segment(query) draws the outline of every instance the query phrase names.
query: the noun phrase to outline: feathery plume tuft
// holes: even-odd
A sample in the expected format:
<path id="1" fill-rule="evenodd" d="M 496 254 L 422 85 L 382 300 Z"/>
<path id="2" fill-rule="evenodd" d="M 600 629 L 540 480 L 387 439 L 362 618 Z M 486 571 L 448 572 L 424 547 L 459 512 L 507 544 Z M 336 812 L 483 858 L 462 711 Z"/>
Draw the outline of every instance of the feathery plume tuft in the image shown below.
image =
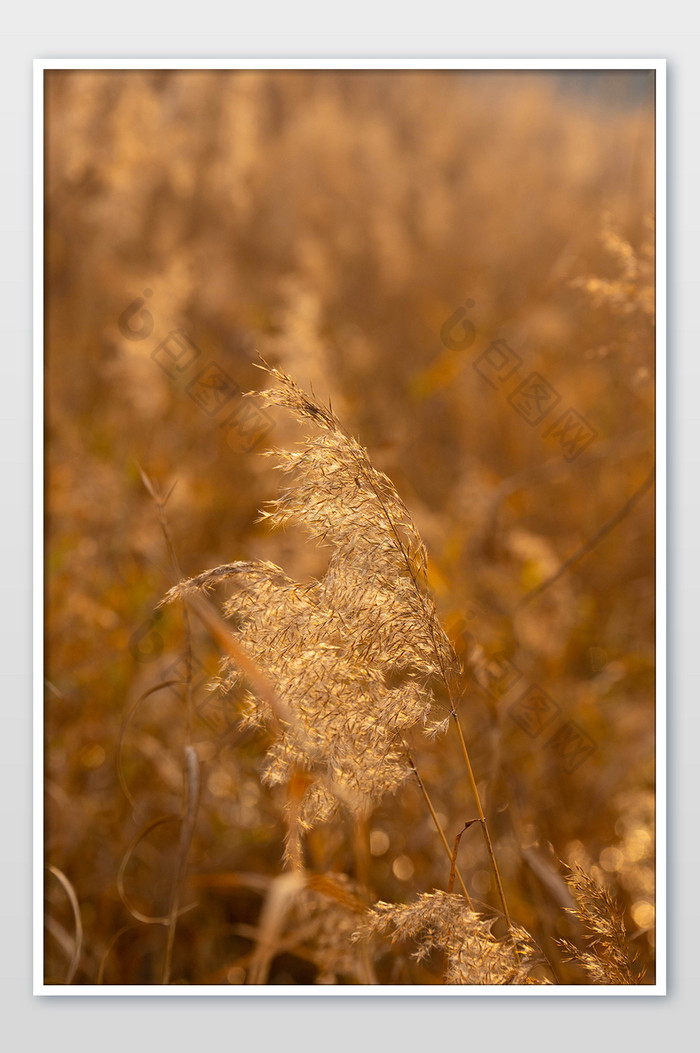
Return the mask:
<path id="1" fill-rule="evenodd" d="M 640 982 L 635 973 L 635 957 L 631 949 L 621 910 L 609 892 L 600 886 L 577 864 L 566 877 L 567 882 L 576 902 L 576 907 L 566 909 L 583 924 L 587 951 L 581 951 L 569 941 L 560 941 L 562 947 L 570 953 L 570 958 L 582 966 L 594 984 L 634 985 Z"/>
<path id="2" fill-rule="evenodd" d="M 533 969 L 545 962 L 526 930 L 512 927 L 503 939 L 496 938 L 491 931 L 495 919 L 486 919 L 471 909 L 461 896 L 439 891 L 422 894 L 411 904 L 377 903 L 367 915 L 354 937 L 361 940 L 376 935 L 390 936 L 392 942 L 411 940 L 416 942 L 418 948 L 411 955 L 417 960 L 425 959 L 432 950 L 442 951 L 446 957 L 444 983 L 448 985 L 488 985 L 545 984 L 550 981 L 533 977 Z"/>
<path id="3" fill-rule="evenodd" d="M 356 815 L 365 814 L 384 794 L 395 791 L 410 774 L 400 737 L 417 724 L 429 732 L 436 729 L 431 717 L 435 685 L 457 675 L 457 659 L 425 587 L 426 551 L 407 510 L 387 476 L 374 468 L 365 449 L 346 432 L 331 409 L 300 388 L 292 378 L 264 364 L 280 386 L 259 395 L 265 403 L 285 407 L 300 421 L 312 422 L 316 430 L 295 452 L 277 451 L 279 466 L 291 483 L 262 515 L 276 528 L 291 523 L 303 525 L 315 543 L 330 548 L 327 570 L 319 580 L 305 585 L 292 580 L 277 565 L 262 561 L 230 563 L 178 584 L 164 600 L 177 599 L 226 581 L 236 589 L 224 607 L 239 645 L 270 681 L 291 717 L 267 753 L 265 777 L 269 784 L 287 783 L 300 770 L 312 775 L 299 811 L 300 824 L 307 828 L 330 817 L 341 801 Z M 218 685 L 223 692 L 247 687 L 243 697 L 244 721 L 256 725 L 269 724 L 269 708 L 229 657 Z"/>

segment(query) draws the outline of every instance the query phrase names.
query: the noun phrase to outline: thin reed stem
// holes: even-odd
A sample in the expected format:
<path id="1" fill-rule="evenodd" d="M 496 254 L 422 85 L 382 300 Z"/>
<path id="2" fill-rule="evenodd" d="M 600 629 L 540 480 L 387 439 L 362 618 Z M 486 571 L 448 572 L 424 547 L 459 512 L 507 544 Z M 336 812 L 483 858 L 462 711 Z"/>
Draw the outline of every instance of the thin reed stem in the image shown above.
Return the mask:
<path id="1" fill-rule="evenodd" d="M 180 912 L 180 900 L 186 863 L 194 831 L 200 793 L 200 778 L 199 761 L 194 747 L 187 745 L 185 749 L 185 779 L 182 823 L 177 861 L 173 878 L 166 947 L 162 978 L 163 985 L 169 984 L 170 980 L 173 949 L 178 916 Z"/>
<path id="2" fill-rule="evenodd" d="M 496 881 L 498 893 L 504 915 L 509 928 L 513 927 L 507 906 L 500 874 L 481 801 L 460 722 L 455 710 L 453 709 L 452 714 L 457 730 L 472 790 L 479 814 L 479 818 Z"/>
<path id="3" fill-rule="evenodd" d="M 379 503 L 400 551 L 425 615 L 435 654 L 441 673 L 443 682 L 448 695 L 451 713 L 455 723 L 470 782 L 496 883 L 501 905 L 508 927 L 512 929 L 512 924 L 506 901 L 501 878 L 474 774 L 465 739 L 457 713 L 450 680 L 436 636 L 433 613 L 428 608 L 413 567 L 400 535 L 382 498 L 369 473 L 365 472 L 367 480 Z M 451 858 L 451 853 L 443 832 L 441 838 Z"/>
<path id="4" fill-rule="evenodd" d="M 174 488 L 175 483 L 165 495 L 158 487 L 138 464 L 138 469 L 144 486 L 154 502 L 171 564 L 177 580 L 181 580 L 183 575 L 169 528 L 165 508 Z M 183 614 L 185 671 L 184 686 L 184 697 L 187 726 L 187 742 L 192 743 L 193 715 L 192 685 L 193 663 L 193 657 L 191 623 L 187 606 L 183 602 L 182 607 Z"/>
<path id="5" fill-rule="evenodd" d="M 371 883 L 371 859 L 369 817 L 362 815 L 353 817 L 353 842 L 355 865 L 355 873 L 358 884 L 369 894 Z"/>
<path id="6" fill-rule="evenodd" d="M 454 860 L 454 855 L 438 817 L 426 787 L 418 771 L 408 748 L 404 741 L 407 759 L 428 807 L 432 819 L 450 862 L 451 870 L 454 863 L 454 870 L 468 906 L 473 909 L 471 900 L 462 876 Z"/>
<path id="7" fill-rule="evenodd" d="M 370 907 L 372 902 L 371 879 L 371 860 L 369 816 L 365 814 L 353 817 L 353 843 L 355 863 L 355 874 L 359 888 L 360 895 L 366 906 Z M 370 948 L 365 944 L 358 947 L 358 965 L 361 982 L 366 985 L 374 985 L 378 983 L 370 954 Z"/>

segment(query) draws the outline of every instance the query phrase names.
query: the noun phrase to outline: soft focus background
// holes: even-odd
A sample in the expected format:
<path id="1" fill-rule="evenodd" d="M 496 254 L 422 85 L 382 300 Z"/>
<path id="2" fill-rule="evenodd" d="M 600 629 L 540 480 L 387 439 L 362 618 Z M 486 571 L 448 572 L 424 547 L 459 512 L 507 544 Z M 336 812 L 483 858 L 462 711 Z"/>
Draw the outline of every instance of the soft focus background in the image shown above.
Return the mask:
<path id="1" fill-rule="evenodd" d="M 255 518 L 279 482 L 261 451 L 296 437 L 283 417 L 259 417 L 240 393 L 262 385 L 255 350 L 326 398 L 396 484 L 428 546 L 437 606 L 467 667 L 462 709 L 513 915 L 538 938 L 561 982 L 583 982 L 553 940 L 578 937 L 567 917 L 562 862 L 581 862 L 619 897 L 649 982 L 654 978 L 654 515 L 650 475 L 654 458 L 654 170 L 653 75 L 448 72 L 53 72 L 46 73 L 46 346 L 47 554 L 46 856 L 75 887 L 85 932 L 75 983 L 159 983 L 166 931 L 134 919 L 166 913 L 179 832 L 175 823 L 155 827 L 128 856 L 129 845 L 152 821 L 180 810 L 187 719 L 178 691 L 143 692 L 182 673 L 183 624 L 174 608 L 155 620 L 152 609 L 176 577 L 140 467 L 167 493 L 168 526 L 183 575 L 234 559 L 269 558 L 302 580 L 322 571 L 324 560 L 293 533 L 273 536 Z M 208 707 L 200 690 L 192 735 L 203 763 L 204 787 L 188 869 L 185 903 L 174 950 L 173 979 L 184 983 L 240 984 L 266 887 L 282 866 L 282 797 L 259 786 L 258 772 L 266 741 L 236 728 L 236 712 Z M 399 901 L 447 883 L 448 869 L 417 787 L 408 782 L 371 820 L 372 884 L 377 898 Z M 453 739 L 429 742 L 414 737 L 422 771 L 451 838 L 475 814 Z M 61 982 L 71 959 L 73 922 L 63 888 L 47 876 L 47 978 Z M 309 837 L 310 868 L 353 874 L 351 834 L 338 820 Z M 462 838 L 459 863 L 475 898 L 497 904 L 482 841 L 473 827 Z M 273 962 L 271 983 L 313 983 L 319 976 L 313 957 L 292 942 Z M 377 965 L 384 983 L 439 983 L 439 971 L 390 954 Z M 216 670 L 216 652 L 196 629 L 197 685 Z M 549 577 L 587 545 L 589 549 L 550 585 Z"/>

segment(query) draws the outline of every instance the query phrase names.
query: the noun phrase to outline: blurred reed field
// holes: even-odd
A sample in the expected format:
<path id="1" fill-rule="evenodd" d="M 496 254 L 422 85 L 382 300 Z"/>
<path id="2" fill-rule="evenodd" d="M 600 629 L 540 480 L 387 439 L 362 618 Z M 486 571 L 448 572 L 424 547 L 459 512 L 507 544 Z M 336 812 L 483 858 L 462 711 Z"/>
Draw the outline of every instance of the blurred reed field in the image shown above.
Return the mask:
<path id="1" fill-rule="evenodd" d="M 67 71 L 46 72 L 46 458 L 46 982 L 62 984 L 652 984 L 655 978 L 654 373 L 654 74 L 439 71 Z"/>

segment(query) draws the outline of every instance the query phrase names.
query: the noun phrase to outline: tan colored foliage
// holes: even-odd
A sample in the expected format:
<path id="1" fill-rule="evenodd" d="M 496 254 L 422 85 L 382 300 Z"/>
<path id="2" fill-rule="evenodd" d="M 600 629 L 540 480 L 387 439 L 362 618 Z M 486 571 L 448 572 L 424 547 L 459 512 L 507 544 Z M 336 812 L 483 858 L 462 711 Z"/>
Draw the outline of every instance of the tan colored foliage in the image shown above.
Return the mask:
<path id="1" fill-rule="evenodd" d="M 269 984 L 337 982 L 441 983 L 444 963 L 431 953 L 418 963 L 396 942 L 347 942 L 356 909 L 334 921 L 325 891 L 308 908 L 326 935 L 304 930 L 305 881 L 349 882 L 362 903 L 440 912 L 471 931 L 494 976 L 504 937 L 494 877 L 478 823 L 461 837 L 458 864 L 479 919 L 448 896 L 450 863 L 397 733 L 414 759 L 449 845 L 476 813 L 458 738 L 423 734 L 450 712 L 446 673 L 465 732 L 512 916 L 550 963 L 531 974 L 561 983 L 590 983 L 590 969 L 561 952 L 560 939 L 589 954 L 559 862 L 577 863 L 619 903 L 643 983 L 654 979 L 654 513 L 653 114 L 648 86 L 630 102 L 619 74 L 584 96 L 546 73 L 54 71 L 47 74 L 47 381 L 46 862 L 64 877 L 47 883 L 47 976 L 80 984 L 161 983 L 168 927 L 134 920 L 169 916 L 182 846 L 186 746 L 200 764 L 201 792 L 184 874 L 171 971 L 173 982 L 237 984 L 250 978 L 270 889 L 287 859 L 304 873 L 263 967 Z M 225 612 L 224 628 L 191 615 L 186 631 L 178 603 L 154 611 L 161 597 L 183 578 Z M 535 427 L 514 409 L 514 388 L 538 371 L 562 401 Z M 247 674 L 242 681 L 213 630 L 231 633 L 284 703 L 277 716 Z M 570 407 L 596 432 L 581 456 L 568 462 L 549 424 Z M 274 399 L 255 428 L 238 392 L 261 387 L 255 349 L 278 370 Z M 502 385 L 484 380 L 482 355 L 499 339 L 522 359 L 520 372 Z M 175 331 L 200 353 L 183 375 L 165 373 L 157 353 Z M 229 378 L 236 393 L 221 408 L 196 378 L 211 362 Z M 280 447 L 288 490 L 258 519 L 280 482 L 261 452 Z M 138 465 L 162 494 L 176 567 Z M 73 899 L 79 904 L 83 932 L 76 957 Z M 308 830 L 289 840 L 295 818 Z"/>

